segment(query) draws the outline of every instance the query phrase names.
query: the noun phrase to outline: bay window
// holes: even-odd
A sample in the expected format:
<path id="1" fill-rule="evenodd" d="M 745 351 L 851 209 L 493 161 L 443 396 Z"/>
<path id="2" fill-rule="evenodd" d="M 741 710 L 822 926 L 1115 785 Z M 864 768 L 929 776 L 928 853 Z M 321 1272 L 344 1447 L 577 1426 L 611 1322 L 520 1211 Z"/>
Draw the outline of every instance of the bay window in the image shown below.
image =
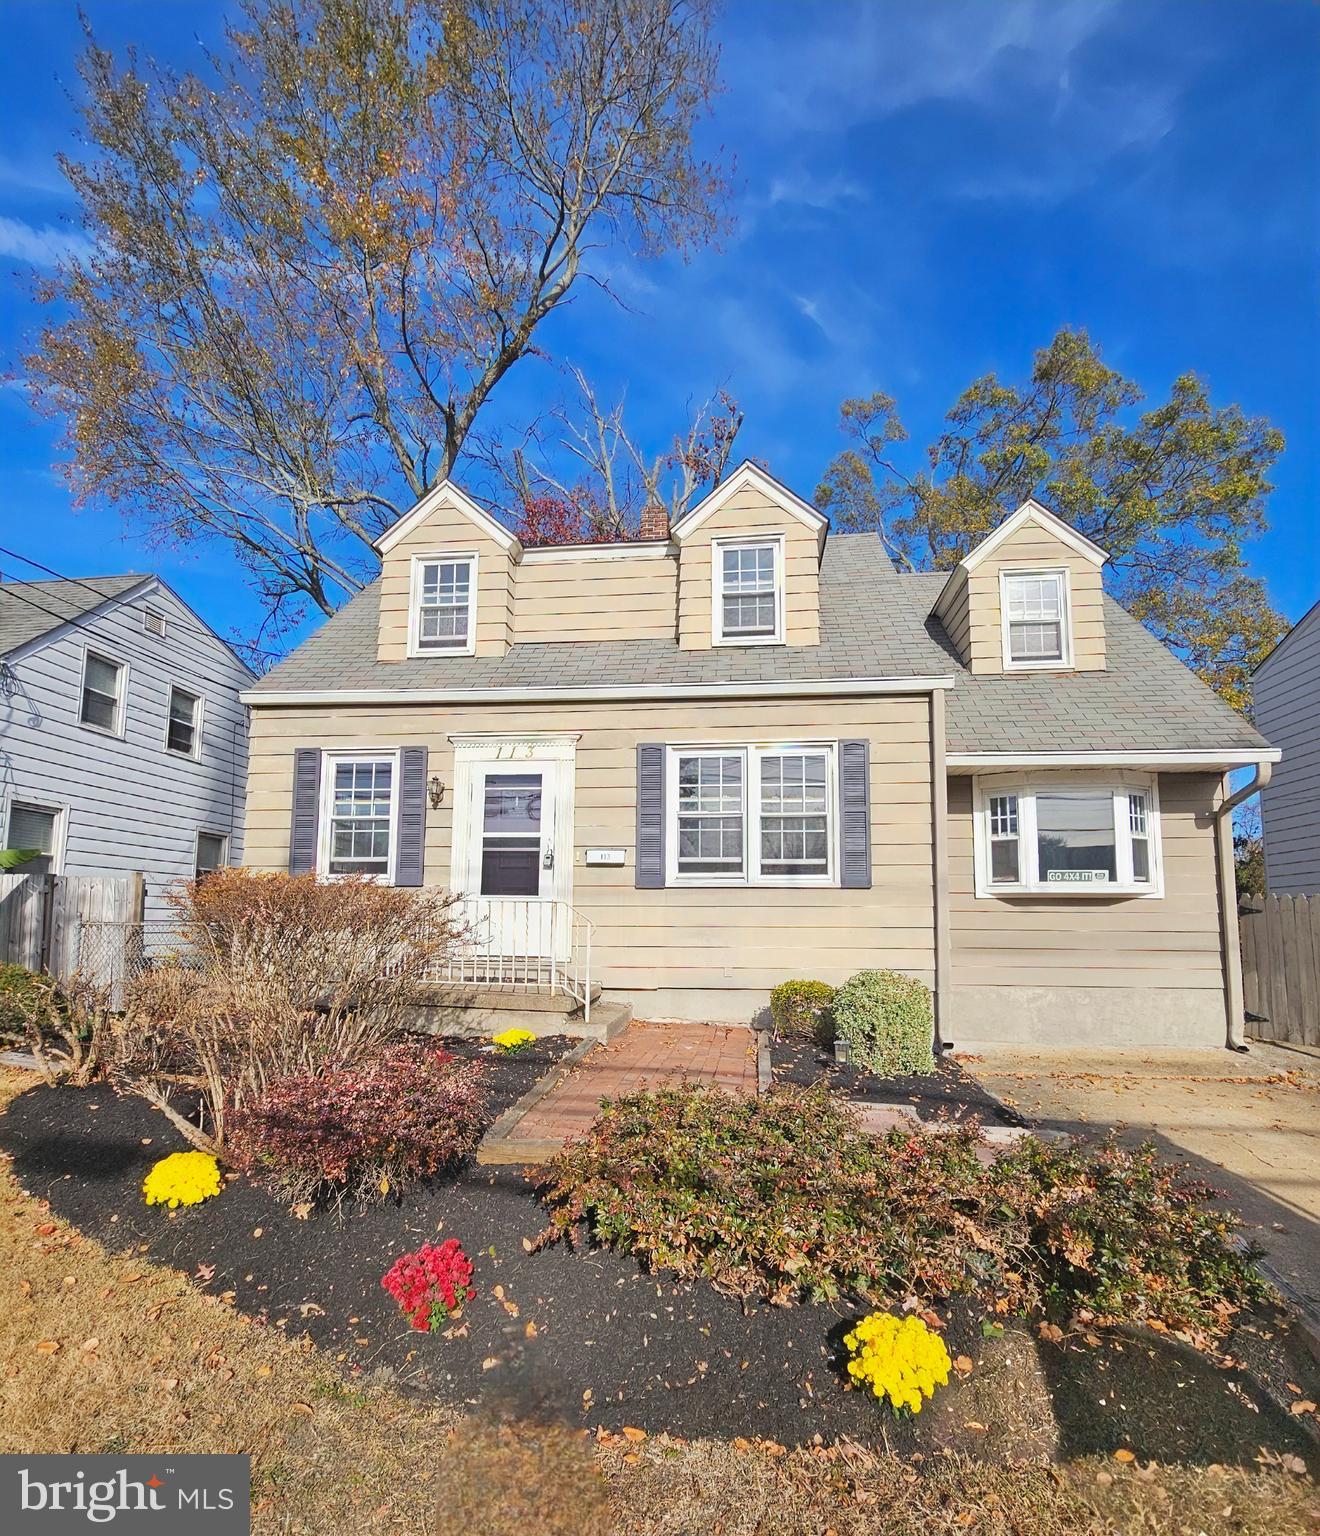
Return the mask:
<path id="1" fill-rule="evenodd" d="M 1030 893 L 1061 895 L 1158 895 L 1158 821 L 1154 779 L 1129 776 L 1118 782 L 1093 778 L 1008 780 L 998 777 L 977 784 L 975 846 L 977 895 L 984 896 Z"/>
<path id="2" fill-rule="evenodd" d="M 832 884 L 836 882 L 837 777 L 835 743 L 805 745 L 676 747 L 669 748 L 666 791 L 668 867 L 673 884 Z"/>

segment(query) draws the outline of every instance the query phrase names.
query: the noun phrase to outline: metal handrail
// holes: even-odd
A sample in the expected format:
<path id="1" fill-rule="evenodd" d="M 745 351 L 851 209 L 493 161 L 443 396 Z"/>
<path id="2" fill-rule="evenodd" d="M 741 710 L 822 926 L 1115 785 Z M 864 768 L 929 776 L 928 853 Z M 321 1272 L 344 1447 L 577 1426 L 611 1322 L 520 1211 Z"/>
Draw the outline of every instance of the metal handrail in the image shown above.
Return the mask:
<path id="1" fill-rule="evenodd" d="M 461 897 L 456 914 L 466 925 L 466 934 L 439 968 L 441 979 L 462 984 L 487 986 L 505 991 L 567 994 L 582 1005 L 585 1023 L 590 1021 L 593 923 L 567 902 L 552 899 Z"/>

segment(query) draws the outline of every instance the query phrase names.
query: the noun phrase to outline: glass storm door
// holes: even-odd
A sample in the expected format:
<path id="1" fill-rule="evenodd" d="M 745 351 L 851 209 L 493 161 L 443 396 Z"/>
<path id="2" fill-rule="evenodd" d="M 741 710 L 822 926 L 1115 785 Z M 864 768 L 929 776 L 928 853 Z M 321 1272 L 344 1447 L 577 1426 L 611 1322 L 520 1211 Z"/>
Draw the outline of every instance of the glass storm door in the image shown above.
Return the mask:
<path id="1" fill-rule="evenodd" d="M 468 811 L 468 865 L 465 885 L 475 942 L 517 980 L 524 962 L 550 959 L 563 944 L 557 928 L 564 925 L 555 908 L 563 893 L 564 871 L 560 861 L 556 824 L 560 773 L 572 767 L 556 761 L 504 760 L 473 764 Z M 566 828 L 564 842 L 572 841 Z"/>

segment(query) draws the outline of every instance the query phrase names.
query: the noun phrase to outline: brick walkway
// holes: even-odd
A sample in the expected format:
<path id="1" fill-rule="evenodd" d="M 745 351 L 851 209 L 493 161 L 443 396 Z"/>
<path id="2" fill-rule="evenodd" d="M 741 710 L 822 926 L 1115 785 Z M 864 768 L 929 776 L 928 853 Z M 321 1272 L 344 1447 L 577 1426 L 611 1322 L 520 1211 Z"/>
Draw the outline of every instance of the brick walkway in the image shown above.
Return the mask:
<path id="1" fill-rule="evenodd" d="M 611 1042 L 592 1051 L 574 1071 L 523 1117 L 509 1135 L 509 1141 L 562 1141 L 585 1131 L 596 1117 L 599 1101 L 676 1078 L 713 1083 L 733 1092 L 756 1093 L 756 1034 L 751 1030 L 703 1024 L 662 1024 L 635 1021 Z"/>

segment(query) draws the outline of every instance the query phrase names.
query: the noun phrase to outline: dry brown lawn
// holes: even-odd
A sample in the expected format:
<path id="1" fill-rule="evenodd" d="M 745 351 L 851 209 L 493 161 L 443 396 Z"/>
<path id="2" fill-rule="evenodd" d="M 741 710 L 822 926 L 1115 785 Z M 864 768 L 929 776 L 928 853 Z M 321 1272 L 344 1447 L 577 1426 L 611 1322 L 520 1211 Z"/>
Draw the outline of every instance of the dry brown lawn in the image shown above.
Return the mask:
<path id="1" fill-rule="evenodd" d="M 254 1531 L 328 1536 L 365 1529 L 423 1534 L 460 1528 L 474 1536 L 598 1536 L 930 1536 L 971 1531 L 1007 1536 L 1100 1536 L 1113 1532 L 1203 1536 L 1316 1536 L 1320 1521 L 1310 1480 L 1281 1467 L 1246 1471 L 1071 1462 L 1063 1467 L 994 1465 L 941 1456 L 921 1465 L 850 1449 L 786 1451 L 776 1446 L 612 1436 L 600 1443 L 552 1425 L 486 1423 L 379 1384 L 350 1384 L 314 1349 L 252 1322 L 174 1273 L 132 1254 L 111 1254 L 22 1193 L 6 1166 L 0 1184 L 0 1451 L 248 1451 L 253 1457 Z M 0 1104 L 31 1082 L 11 1070 L 0 1075 Z"/>

